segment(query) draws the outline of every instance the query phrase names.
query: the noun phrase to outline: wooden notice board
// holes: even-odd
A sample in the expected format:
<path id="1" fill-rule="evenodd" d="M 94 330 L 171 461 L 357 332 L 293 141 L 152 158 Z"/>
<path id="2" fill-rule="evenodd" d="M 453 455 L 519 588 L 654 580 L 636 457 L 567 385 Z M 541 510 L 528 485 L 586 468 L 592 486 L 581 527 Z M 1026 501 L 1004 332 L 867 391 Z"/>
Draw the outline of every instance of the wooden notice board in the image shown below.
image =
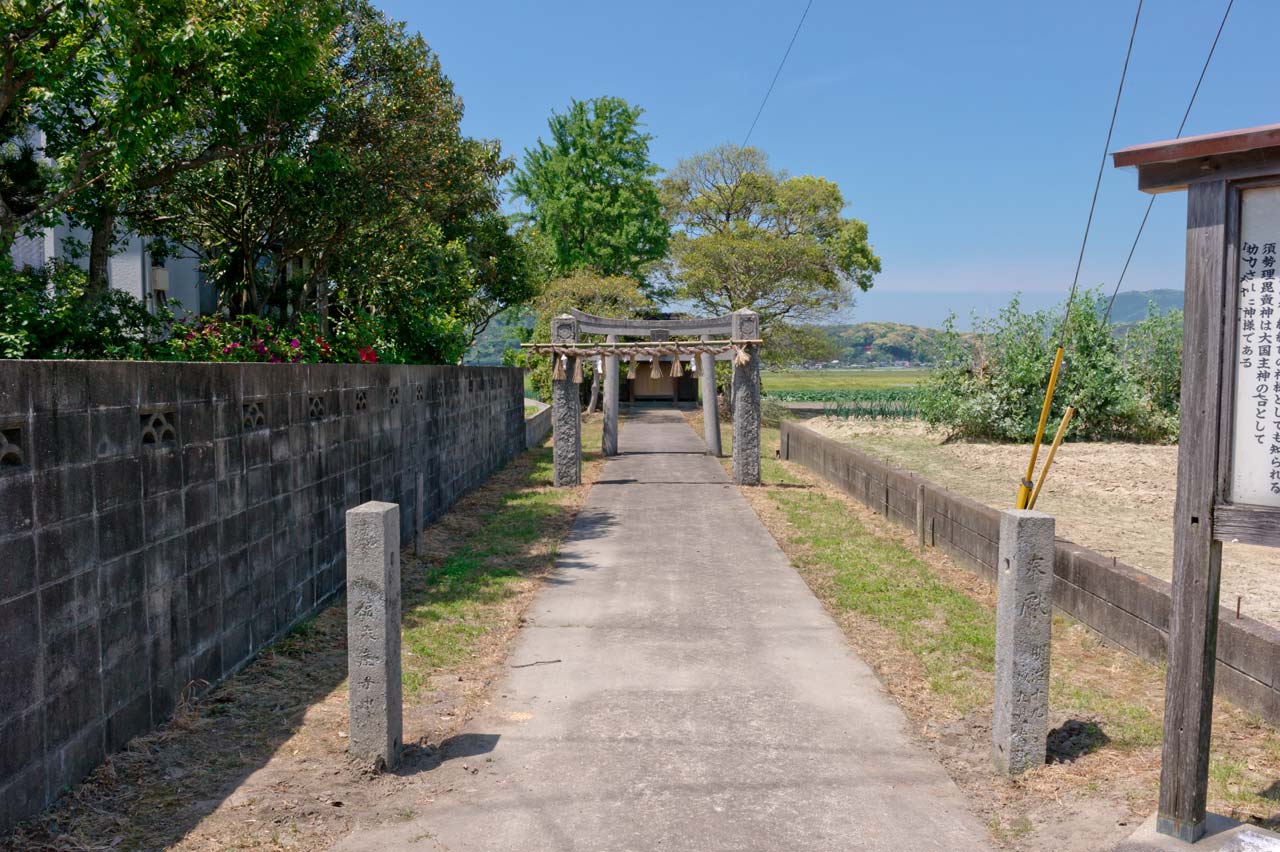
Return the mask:
<path id="1" fill-rule="evenodd" d="M 1280 547 L 1280 124 L 1132 147 L 1113 154 L 1116 167 L 1137 167 L 1140 188 L 1151 193 L 1187 190 L 1187 233 L 1182 384 L 1170 631 L 1158 830 L 1192 843 L 1204 835 L 1216 652 L 1222 543 L 1235 541 Z"/>

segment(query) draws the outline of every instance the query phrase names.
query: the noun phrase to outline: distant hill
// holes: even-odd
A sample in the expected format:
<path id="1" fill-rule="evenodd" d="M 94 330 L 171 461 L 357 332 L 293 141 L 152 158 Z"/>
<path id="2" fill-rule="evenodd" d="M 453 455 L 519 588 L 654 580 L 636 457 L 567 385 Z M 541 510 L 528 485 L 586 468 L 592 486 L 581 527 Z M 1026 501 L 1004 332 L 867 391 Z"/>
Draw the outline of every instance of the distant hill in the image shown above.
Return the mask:
<path id="1" fill-rule="evenodd" d="M 1111 314 L 1110 320 L 1112 324 L 1122 325 L 1139 322 L 1146 318 L 1152 305 L 1161 313 L 1183 309 L 1184 293 L 1181 289 L 1152 289 L 1154 290 L 1122 292 L 1118 293 Z M 1100 314 L 1106 310 L 1108 300 L 1105 298 L 1100 301 L 1099 308 Z"/>

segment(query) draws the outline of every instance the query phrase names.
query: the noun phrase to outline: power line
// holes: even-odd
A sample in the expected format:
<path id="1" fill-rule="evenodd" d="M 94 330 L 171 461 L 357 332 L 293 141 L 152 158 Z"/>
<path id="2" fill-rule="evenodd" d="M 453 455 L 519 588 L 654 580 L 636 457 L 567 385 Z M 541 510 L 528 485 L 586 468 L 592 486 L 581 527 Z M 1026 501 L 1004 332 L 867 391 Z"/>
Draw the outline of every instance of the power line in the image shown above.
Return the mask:
<path id="1" fill-rule="evenodd" d="M 799 21 L 783 56 L 746 135 L 741 146 L 745 147 L 752 134 L 791 51 L 802 26 L 813 3 L 813 0 L 809 0 Z"/>
<path id="2" fill-rule="evenodd" d="M 1120 79 L 1116 94 L 1113 110 L 1101 157 L 1090 207 L 1082 240 L 1072 284 L 1066 305 L 1059 349 L 1065 344 L 1067 332 L 1070 322 L 1070 310 L 1078 288 L 1079 277 L 1095 210 L 1101 182 L 1123 91 L 1144 0 L 1138 0 L 1137 7 Z"/>
<path id="3" fill-rule="evenodd" d="M 1180 139 L 1223 31 L 1233 4 L 1235 0 L 1228 0 L 1221 22 L 1211 46 L 1179 126 L 1175 137 Z M 1152 195 L 1138 229 L 1119 277 L 1113 290 L 1104 318 L 1104 324 L 1108 321 L 1117 296 L 1153 207 L 1156 196 Z"/>

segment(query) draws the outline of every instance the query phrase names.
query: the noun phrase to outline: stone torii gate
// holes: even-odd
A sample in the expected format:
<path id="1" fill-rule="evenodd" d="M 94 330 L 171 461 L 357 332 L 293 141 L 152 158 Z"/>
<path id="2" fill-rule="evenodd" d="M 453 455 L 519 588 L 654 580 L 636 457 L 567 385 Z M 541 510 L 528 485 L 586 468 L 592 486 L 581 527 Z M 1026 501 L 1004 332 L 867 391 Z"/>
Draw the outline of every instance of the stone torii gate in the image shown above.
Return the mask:
<path id="1" fill-rule="evenodd" d="M 733 479 L 738 484 L 755 485 L 760 483 L 760 397 L 759 364 L 760 326 L 758 313 L 744 309 L 724 316 L 703 319 L 641 320 L 606 318 L 574 310 L 551 319 L 551 344 L 525 344 L 526 348 L 561 359 L 553 374 L 554 485 L 571 486 L 581 483 L 581 417 L 579 387 L 582 361 L 596 355 L 604 362 L 604 425 L 602 446 L 605 456 L 618 455 L 619 356 L 648 355 L 655 360 L 664 355 L 696 355 L 699 359 L 705 435 L 709 455 L 722 455 L 715 385 L 714 361 L 729 360 L 733 363 Z M 604 344 L 579 343 L 583 333 L 607 336 Z M 621 342 L 623 337 L 645 337 L 645 342 Z M 699 338 L 695 340 L 673 340 L 672 335 Z"/>

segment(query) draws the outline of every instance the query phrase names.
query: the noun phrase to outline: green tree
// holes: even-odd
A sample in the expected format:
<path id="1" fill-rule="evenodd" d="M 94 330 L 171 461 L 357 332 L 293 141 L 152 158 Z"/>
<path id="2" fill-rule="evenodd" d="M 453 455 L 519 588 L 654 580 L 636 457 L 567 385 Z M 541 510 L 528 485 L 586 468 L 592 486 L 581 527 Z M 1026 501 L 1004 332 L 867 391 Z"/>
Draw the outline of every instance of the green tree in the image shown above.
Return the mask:
<path id="1" fill-rule="evenodd" d="M 790 177 L 770 167 L 765 153 L 756 148 L 724 145 L 682 161 L 663 179 L 661 187 L 664 206 L 677 229 L 672 241 L 670 276 L 678 285 L 675 295 L 708 313 L 719 314 L 746 308 L 759 312 L 766 335 L 765 359 L 776 363 L 831 355 L 833 350 L 823 337 L 802 329 L 829 318 L 852 303 L 853 291 L 869 289 L 882 266 L 869 243 L 866 223 L 842 215 L 846 202 L 836 183 L 814 176 Z"/>
<path id="2" fill-rule="evenodd" d="M 460 130 L 463 105 L 426 42 L 363 0 L 344 0 L 344 24 L 334 30 L 327 50 L 336 87 L 307 121 L 290 124 L 231 157 L 183 175 L 153 198 L 149 222 L 206 256 L 206 269 L 230 312 L 287 319 L 312 312 L 326 329 L 331 321 L 374 314 L 402 357 L 412 362 L 454 362 L 495 314 L 534 295 L 534 282 L 521 242 L 500 212 L 499 182 L 512 166 L 495 143 L 465 137 Z"/>
<path id="3" fill-rule="evenodd" d="M 1141 402 L 1154 420 L 1162 418 L 1168 421 L 1162 430 L 1171 435 L 1176 434 L 1180 409 L 1183 327 L 1183 312 L 1179 310 L 1162 312 L 1151 302 L 1146 318 L 1134 324 L 1124 331 L 1121 341 L 1121 351 L 1125 368 L 1139 390 Z"/>
<path id="4" fill-rule="evenodd" d="M 537 342 L 550 342 L 550 320 L 573 307 L 595 315 L 619 318 L 634 318 L 653 306 L 635 279 L 624 276 L 601 276 L 591 271 L 579 269 L 566 276 L 549 281 L 532 304 L 535 319 L 531 339 Z M 529 368 L 533 386 L 542 399 L 550 400 L 552 366 L 550 358 L 545 356 L 525 356 L 521 365 Z M 593 367 L 588 364 L 584 375 L 593 375 Z"/>
<path id="5" fill-rule="evenodd" d="M 20 230 L 64 215 L 91 228 L 89 288 L 95 294 L 105 289 L 107 261 L 120 209 L 127 196 L 163 185 L 177 175 L 231 155 L 256 141 L 262 131 L 313 111 L 329 82 L 324 78 L 324 35 L 337 20 L 337 6 L 327 0 L 157 0 L 145 4 L 123 0 L 19 0 L 0 4 L 0 21 L 8 35 L 0 43 L 0 131 L 6 141 L 0 160 L 0 247 L 7 248 Z"/>
<path id="6" fill-rule="evenodd" d="M 945 325 L 940 364 L 932 373 L 922 388 L 921 415 L 927 422 L 963 438 L 1030 441 L 1034 436 L 1056 346 L 1063 337 L 1063 308 L 1025 313 L 1016 297 L 996 318 L 976 320 L 973 335 L 958 333 L 952 316 Z M 1068 435 L 1078 439 L 1164 440 L 1170 436 L 1166 417 L 1155 417 L 1139 402 L 1142 392 L 1122 362 L 1119 341 L 1095 307 L 1099 291 L 1082 294 L 1072 304 L 1064 342 L 1066 355 L 1049 420 L 1057 423 L 1068 404 L 1078 409 Z"/>
<path id="7" fill-rule="evenodd" d="M 641 131 L 642 110 L 617 97 L 601 97 L 586 101 L 573 100 L 565 113 L 554 113 L 549 121 L 550 143 L 540 139 L 533 148 L 526 150 L 523 164 L 510 181 L 513 193 L 530 205 L 529 220 L 550 238 L 555 250 L 557 272 L 563 275 L 580 268 L 590 268 L 607 277 L 621 275 L 641 279 L 646 264 L 663 258 L 667 253 L 669 230 L 653 180 L 659 171 L 648 159 L 651 136 Z"/>

